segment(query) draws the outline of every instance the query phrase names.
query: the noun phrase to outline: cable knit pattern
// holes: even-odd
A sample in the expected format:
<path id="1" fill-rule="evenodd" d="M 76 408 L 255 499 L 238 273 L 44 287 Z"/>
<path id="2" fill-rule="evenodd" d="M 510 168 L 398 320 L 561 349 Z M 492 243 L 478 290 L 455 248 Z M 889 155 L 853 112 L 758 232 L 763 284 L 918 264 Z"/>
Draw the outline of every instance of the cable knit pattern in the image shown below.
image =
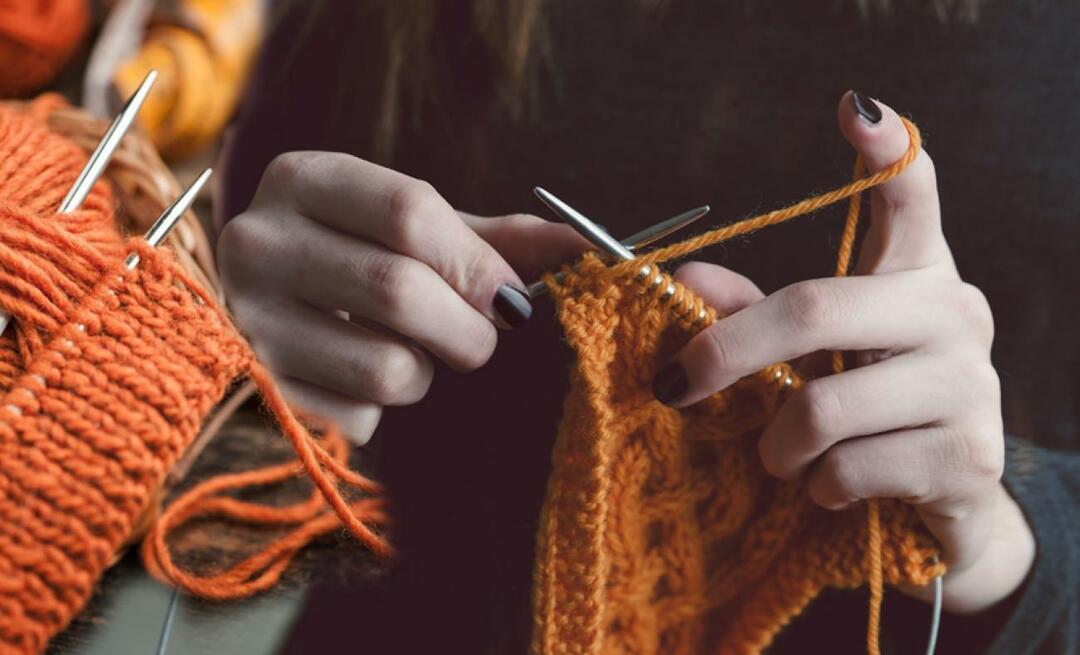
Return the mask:
<path id="1" fill-rule="evenodd" d="M 549 654 L 713 653 L 732 654 L 757 653 L 826 586 L 856 587 L 879 576 L 889 583 L 926 584 L 943 572 L 934 543 L 910 507 L 898 501 L 874 501 L 845 512 L 829 512 L 813 505 L 802 484 L 779 481 L 765 473 L 757 452 L 757 438 L 788 392 L 803 383 L 787 364 L 774 365 L 687 409 L 675 410 L 655 401 L 649 383 L 659 368 L 694 334 L 718 317 L 699 297 L 655 269 L 656 263 L 847 198 L 852 199 L 837 274 L 846 274 L 859 208 L 859 193 L 900 173 L 919 150 L 918 132 L 909 124 L 913 147 L 903 159 L 881 173 L 862 178 L 838 190 L 704 234 L 625 263 L 608 267 L 592 254 L 565 271 L 563 283 L 547 275 L 567 340 L 577 355 L 553 457 L 553 466 L 541 519 L 534 584 L 534 652 Z M 877 616 L 872 602 L 868 651 L 877 648 Z M 649 274 L 637 275 L 643 265 L 652 267 Z"/>

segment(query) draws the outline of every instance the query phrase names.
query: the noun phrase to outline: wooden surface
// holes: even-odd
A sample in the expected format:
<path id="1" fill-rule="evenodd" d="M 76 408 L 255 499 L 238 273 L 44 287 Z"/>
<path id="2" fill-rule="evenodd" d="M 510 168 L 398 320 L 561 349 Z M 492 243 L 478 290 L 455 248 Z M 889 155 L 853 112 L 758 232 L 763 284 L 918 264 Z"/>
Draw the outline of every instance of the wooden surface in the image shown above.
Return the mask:
<path id="1" fill-rule="evenodd" d="M 278 652 L 305 602 L 310 585 L 316 580 L 377 579 L 383 571 L 369 553 L 341 531 L 320 540 L 301 552 L 277 588 L 253 598 L 228 602 L 208 602 L 181 594 L 173 615 L 169 638 L 162 652 L 168 655 L 204 653 L 257 655 Z M 157 653 L 173 590 L 148 576 L 136 551 L 130 552 L 105 574 L 93 598 L 66 631 L 55 637 L 48 651 L 49 655 L 152 655 Z M 256 403 L 249 403 L 221 432 L 202 455 L 179 491 L 216 473 L 244 470 L 290 458 L 292 449 L 261 413 Z M 203 570 L 235 560 L 248 552 L 269 533 L 208 521 L 178 535 L 174 554 L 183 564 Z M 271 503 L 292 502 L 310 490 L 307 481 L 299 477 L 287 487 L 244 497 Z M 362 471 L 370 465 L 357 451 L 351 464 Z"/>

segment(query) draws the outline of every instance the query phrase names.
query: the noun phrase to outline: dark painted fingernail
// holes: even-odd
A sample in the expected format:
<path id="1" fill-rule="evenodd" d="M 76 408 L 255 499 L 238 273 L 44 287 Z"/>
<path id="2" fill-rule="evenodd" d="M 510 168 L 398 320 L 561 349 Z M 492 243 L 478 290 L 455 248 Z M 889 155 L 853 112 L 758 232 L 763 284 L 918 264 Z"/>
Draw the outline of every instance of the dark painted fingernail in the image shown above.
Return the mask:
<path id="1" fill-rule="evenodd" d="M 854 106 L 858 114 L 865 120 L 874 126 L 882 120 L 882 113 L 880 108 L 875 101 L 864 95 L 858 92 L 853 92 L 852 96 Z"/>
<path id="2" fill-rule="evenodd" d="M 686 392 L 688 385 L 688 381 L 684 368 L 677 362 L 670 362 L 654 378 L 652 384 L 652 390 L 655 397 L 662 403 L 669 405 L 679 400 Z"/>
<path id="3" fill-rule="evenodd" d="M 527 322 L 532 313 L 532 306 L 525 292 L 509 284 L 505 284 L 500 287 L 495 295 L 493 302 L 494 309 L 500 318 L 511 328 L 517 328 Z"/>

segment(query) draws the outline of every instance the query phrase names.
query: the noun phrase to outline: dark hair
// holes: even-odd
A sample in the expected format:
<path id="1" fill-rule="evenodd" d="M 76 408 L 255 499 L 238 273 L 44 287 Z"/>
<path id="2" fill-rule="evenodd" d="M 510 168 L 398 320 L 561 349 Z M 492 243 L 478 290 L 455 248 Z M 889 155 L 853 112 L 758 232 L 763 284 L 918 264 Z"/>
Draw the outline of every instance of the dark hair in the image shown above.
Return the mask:
<path id="1" fill-rule="evenodd" d="M 385 64 L 381 95 L 373 127 L 371 157 L 387 163 L 392 157 L 402 114 L 411 110 L 418 118 L 420 106 L 431 90 L 432 62 L 432 44 L 442 13 L 451 11 L 461 12 L 464 5 L 469 19 L 469 32 L 477 37 L 486 49 L 496 75 L 495 85 L 500 99 L 515 117 L 521 113 L 527 102 L 527 93 L 537 73 L 547 39 L 541 0 L 467 0 L 467 5 L 435 0 L 369 0 L 369 5 L 380 13 L 384 22 Z M 942 21 L 975 21 L 980 0 L 854 0 L 864 16 L 888 15 L 896 4 L 904 2 L 929 6 Z M 282 16 L 302 7 L 307 11 L 310 25 L 332 0 L 287 0 L 278 6 Z M 654 0 L 659 8 L 680 0 Z M 372 15 L 364 12 L 365 20 Z"/>

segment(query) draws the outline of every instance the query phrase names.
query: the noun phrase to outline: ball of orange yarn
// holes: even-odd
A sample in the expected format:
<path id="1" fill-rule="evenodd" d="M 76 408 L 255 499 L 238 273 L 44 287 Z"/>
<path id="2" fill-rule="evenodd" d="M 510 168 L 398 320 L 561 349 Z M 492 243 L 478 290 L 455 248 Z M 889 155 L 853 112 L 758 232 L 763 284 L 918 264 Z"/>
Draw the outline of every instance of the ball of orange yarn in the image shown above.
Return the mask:
<path id="1" fill-rule="evenodd" d="M 89 22 L 88 0 L 0 0 L 0 97 L 11 97 L 28 93 L 40 88 L 55 78 L 82 40 Z"/>

